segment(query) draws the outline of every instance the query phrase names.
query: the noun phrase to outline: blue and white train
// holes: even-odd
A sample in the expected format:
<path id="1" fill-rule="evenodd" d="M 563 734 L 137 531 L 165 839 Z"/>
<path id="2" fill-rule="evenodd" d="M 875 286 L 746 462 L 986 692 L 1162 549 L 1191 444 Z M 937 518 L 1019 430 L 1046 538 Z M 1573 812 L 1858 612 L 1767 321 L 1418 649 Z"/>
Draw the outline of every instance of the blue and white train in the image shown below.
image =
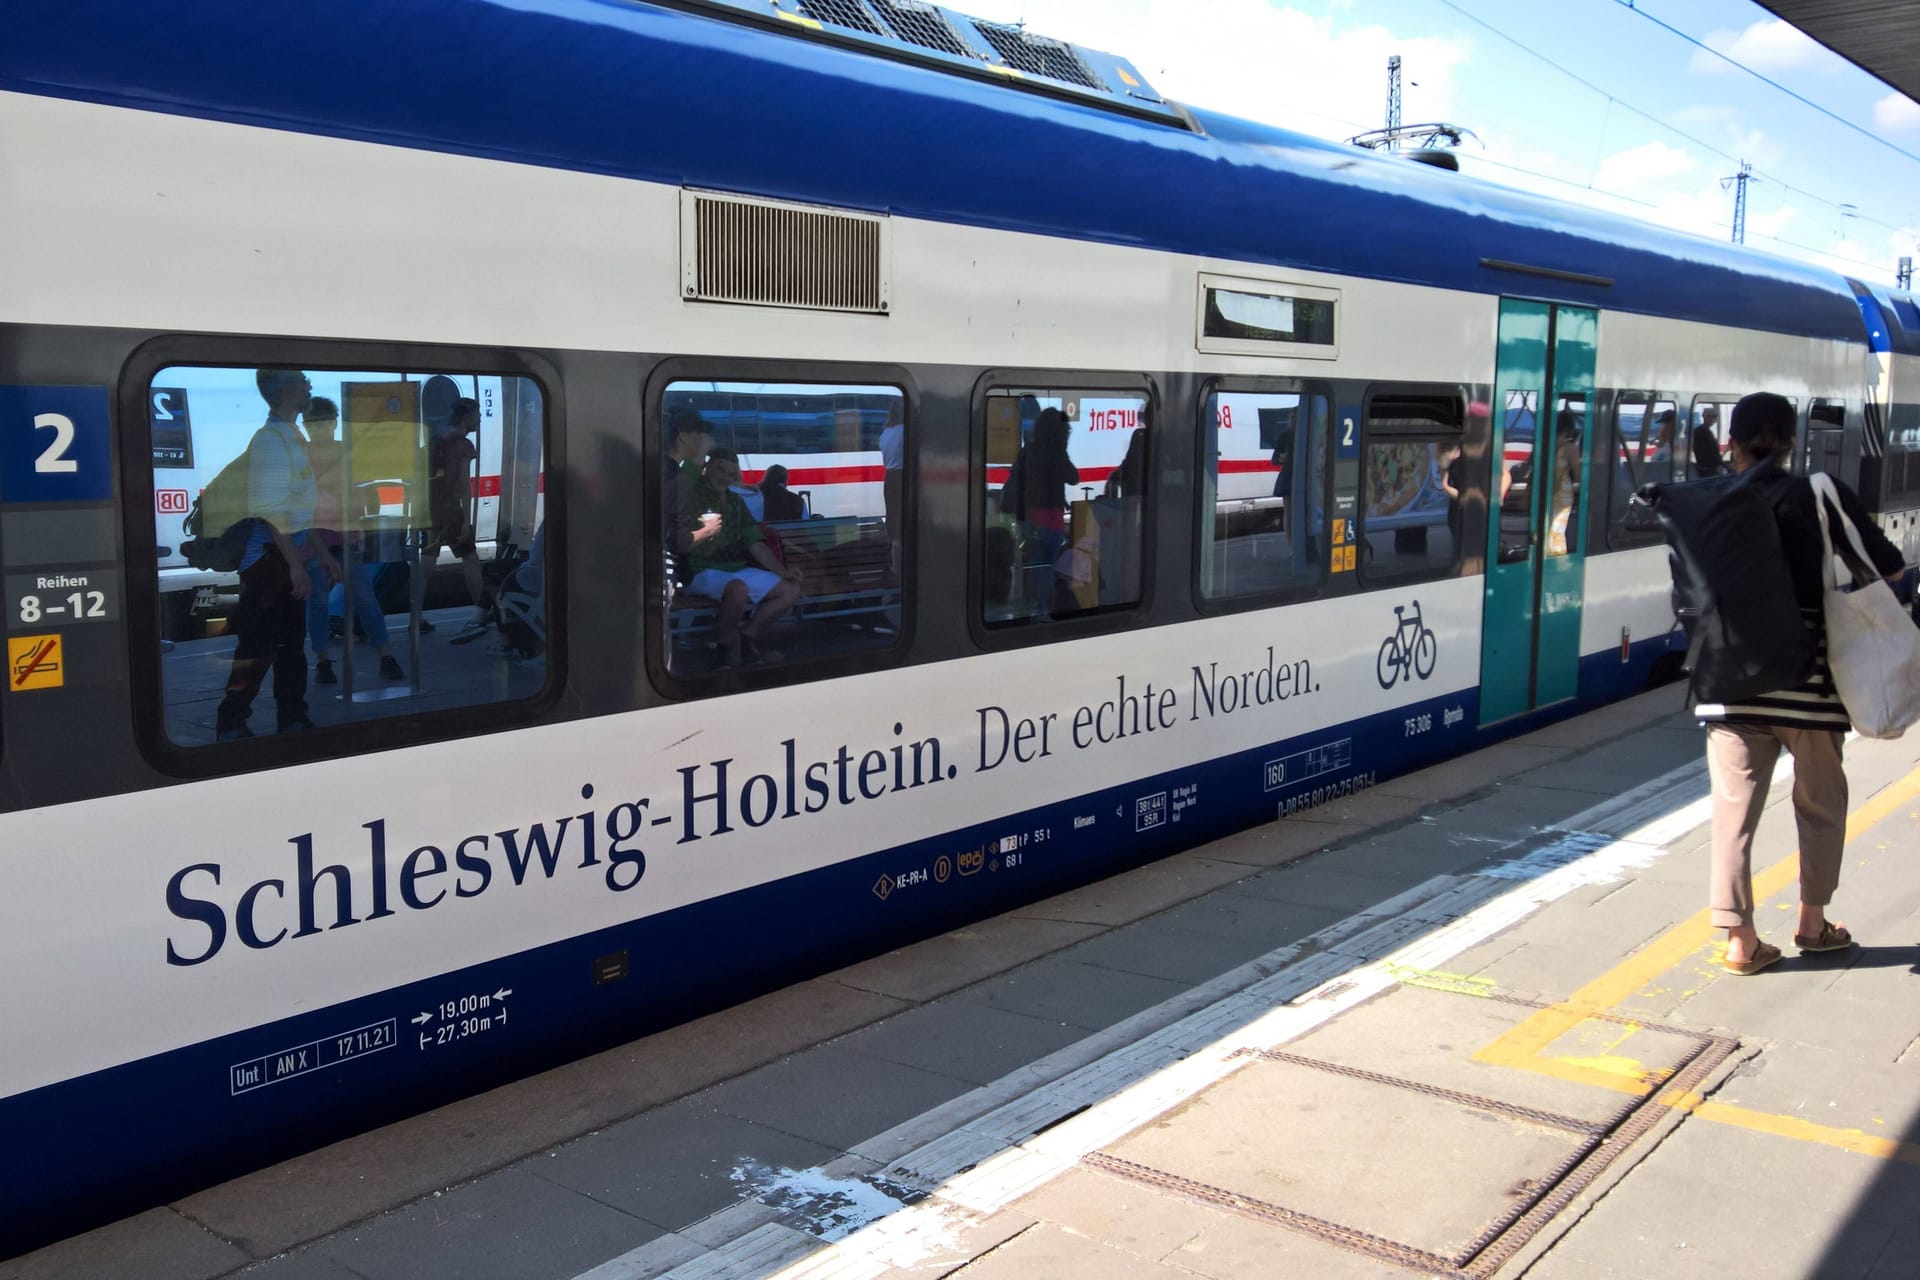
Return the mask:
<path id="1" fill-rule="evenodd" d="M 1164 101 L 1122 60 L 911 0 L 445 0 L 409 5 L 72 0 L 9 12 L 0 59 L 0 573 L 5 589 L 8 691 L 0 697 L 1 1255 L 905 942 L 1312 805 L 1645 687 L 1676 664 L 1662 547 L 1627 516 L 1632 486 L 1716 465 L 1730 401 L 1764 387 L 1798 403 L 1809 464 L 1845 475 L 1911 557 L 1920 547 L 1920 310 L 1907 294 Z M 343 435 L 307 444 L 321 502 L 302 536 L 332 546 L 347 585 L 317 580 L 301 657 L 251 703 L 252 738 L 225 733 L 235 605 L 232 575 L 181 573 L 182 516 L 267 419 L 267 369 L 297 370 L 341 411 Z M 671 421 L 741 454 L 749 497 L 803 590 L 790 614 L 744 625 L 698 584 Z M 482 402 L 476 462 L 462 478 L 492 593 L 512 568 L 534 635 L 459 631 L 470 605 L 429 474 L 459 397 Z M 306 396 L 270 407 L 312 434 Z M 803 507 L 778 519 L 776 463 Z"/>

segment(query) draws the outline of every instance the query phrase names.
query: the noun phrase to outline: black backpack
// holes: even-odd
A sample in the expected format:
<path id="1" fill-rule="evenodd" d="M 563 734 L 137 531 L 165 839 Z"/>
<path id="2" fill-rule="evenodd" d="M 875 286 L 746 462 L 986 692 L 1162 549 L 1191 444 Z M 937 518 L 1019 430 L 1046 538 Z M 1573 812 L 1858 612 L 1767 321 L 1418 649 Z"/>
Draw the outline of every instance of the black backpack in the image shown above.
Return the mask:
<path id="1" fill-rule="evenodd" d="M 197 497 L 181 525 L 187 538 L 178 549 L 192 568 L 231 573 L 239 568 L 252 527 L 246 513 L 251 445 L 223 467 Z"/>
<path id="2" fill-rule="evenodd" d="M 1787 483 L 1770 483 L 1773 467 L 1755 466 L 1742 473 L 1724 473 L 1687 482 L 1647 485 L 1635 497 L 1650 506 L 1666 537 L 1673 581 L 1673 606 L 1688 641 L 1685 663 L 1694 702 L 1736 703 L 1799 685 L 1811 671 L 1816 643 L 1802 616 L 1784 554 L 1776 512 L 1779 500 L 1800 480 L 1778 476 Z"/>

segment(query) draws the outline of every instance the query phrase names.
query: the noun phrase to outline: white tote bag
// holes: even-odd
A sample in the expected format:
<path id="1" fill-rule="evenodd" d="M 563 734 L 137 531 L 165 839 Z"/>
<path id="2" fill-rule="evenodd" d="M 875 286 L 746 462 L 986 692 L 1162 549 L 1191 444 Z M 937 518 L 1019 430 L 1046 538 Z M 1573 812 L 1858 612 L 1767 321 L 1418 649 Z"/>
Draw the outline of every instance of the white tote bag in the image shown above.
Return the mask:
<path id="1" fill-rule="evenodd" d="M 1829 664 L 1838 693 L 1858 733 L 1867 738 L 1896 738 L 1920 719 L 1920 629 L 1877 572 L 1851 520 L 1844 514 L 1830 478 L 1816 473 L 1811 479 L 1819 510 L 1823 544 L 1823 596 Z M 1845 531 L 1837 560 L 1833 528 Z"/>

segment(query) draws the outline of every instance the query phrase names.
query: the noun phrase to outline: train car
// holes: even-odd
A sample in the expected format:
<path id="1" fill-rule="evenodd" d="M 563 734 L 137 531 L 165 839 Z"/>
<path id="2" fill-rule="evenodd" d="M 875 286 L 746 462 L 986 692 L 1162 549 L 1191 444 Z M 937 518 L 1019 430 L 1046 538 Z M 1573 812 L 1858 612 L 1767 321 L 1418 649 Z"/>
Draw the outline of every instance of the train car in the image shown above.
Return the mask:
<path id="1" fill-rule="evenodd" d="M 201 0 L 164 16 L 126 0 L 79 0 L 11 15 L 0 51 L 0 226 L 0 522 L 9 674 L 0 705 L 0 955 L 4 955 L 0 1252 L 10 1252 L 771 988 L 1248 827 L 1644 688 L 1676 665 L 1662 549 L 1625 504 L 1637 484 L 1685 475 L 1709 408 L 1764 386 L 1797 401 L 1813 459 L 1857 480 L 1904 435 L 1908 300 L 1793 264 L 1165 101 L 1124 60 L 910 0 L 477 0 L 284 7 Z M 302 574 L 449 559 L 478 537 L 473 494 L 503 555 L 477 593 L 502 626 L 465 628 L 466 598 L 331 618 L 298 598 Z M 243 465 L 235 591 L 175 591 L 178 518 Z M 756 524 L 730 514 L 776 463 L 809 495 L 798 517 Z M 449 394 L 492 401 L 472 454 L 446 444 Z M 341 405 L 344 447 L 334 455 L 302 434 L 315 394 Z M 1911 521 L 1911 487 L 1866 486 L 1884 521 Z M 332 651 L 340 684 L 309 683 L 310 664 Z"/>

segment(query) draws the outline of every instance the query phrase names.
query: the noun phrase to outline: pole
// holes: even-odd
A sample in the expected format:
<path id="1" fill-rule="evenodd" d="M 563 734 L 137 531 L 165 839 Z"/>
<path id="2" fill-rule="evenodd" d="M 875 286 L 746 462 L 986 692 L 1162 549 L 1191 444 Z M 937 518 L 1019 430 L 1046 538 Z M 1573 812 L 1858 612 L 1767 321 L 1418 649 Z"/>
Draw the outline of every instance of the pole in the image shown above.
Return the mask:
<path id="1" fill-rule="evenodd" d="M 1398 54 L 1388 57 L 1388 91 L 1386 117 L 1386 127 L 1389 135 L 1388 150 L 1399 151 L 1398 133 L 1402 120 L 1401 87 L 1401 58 Z"/>

